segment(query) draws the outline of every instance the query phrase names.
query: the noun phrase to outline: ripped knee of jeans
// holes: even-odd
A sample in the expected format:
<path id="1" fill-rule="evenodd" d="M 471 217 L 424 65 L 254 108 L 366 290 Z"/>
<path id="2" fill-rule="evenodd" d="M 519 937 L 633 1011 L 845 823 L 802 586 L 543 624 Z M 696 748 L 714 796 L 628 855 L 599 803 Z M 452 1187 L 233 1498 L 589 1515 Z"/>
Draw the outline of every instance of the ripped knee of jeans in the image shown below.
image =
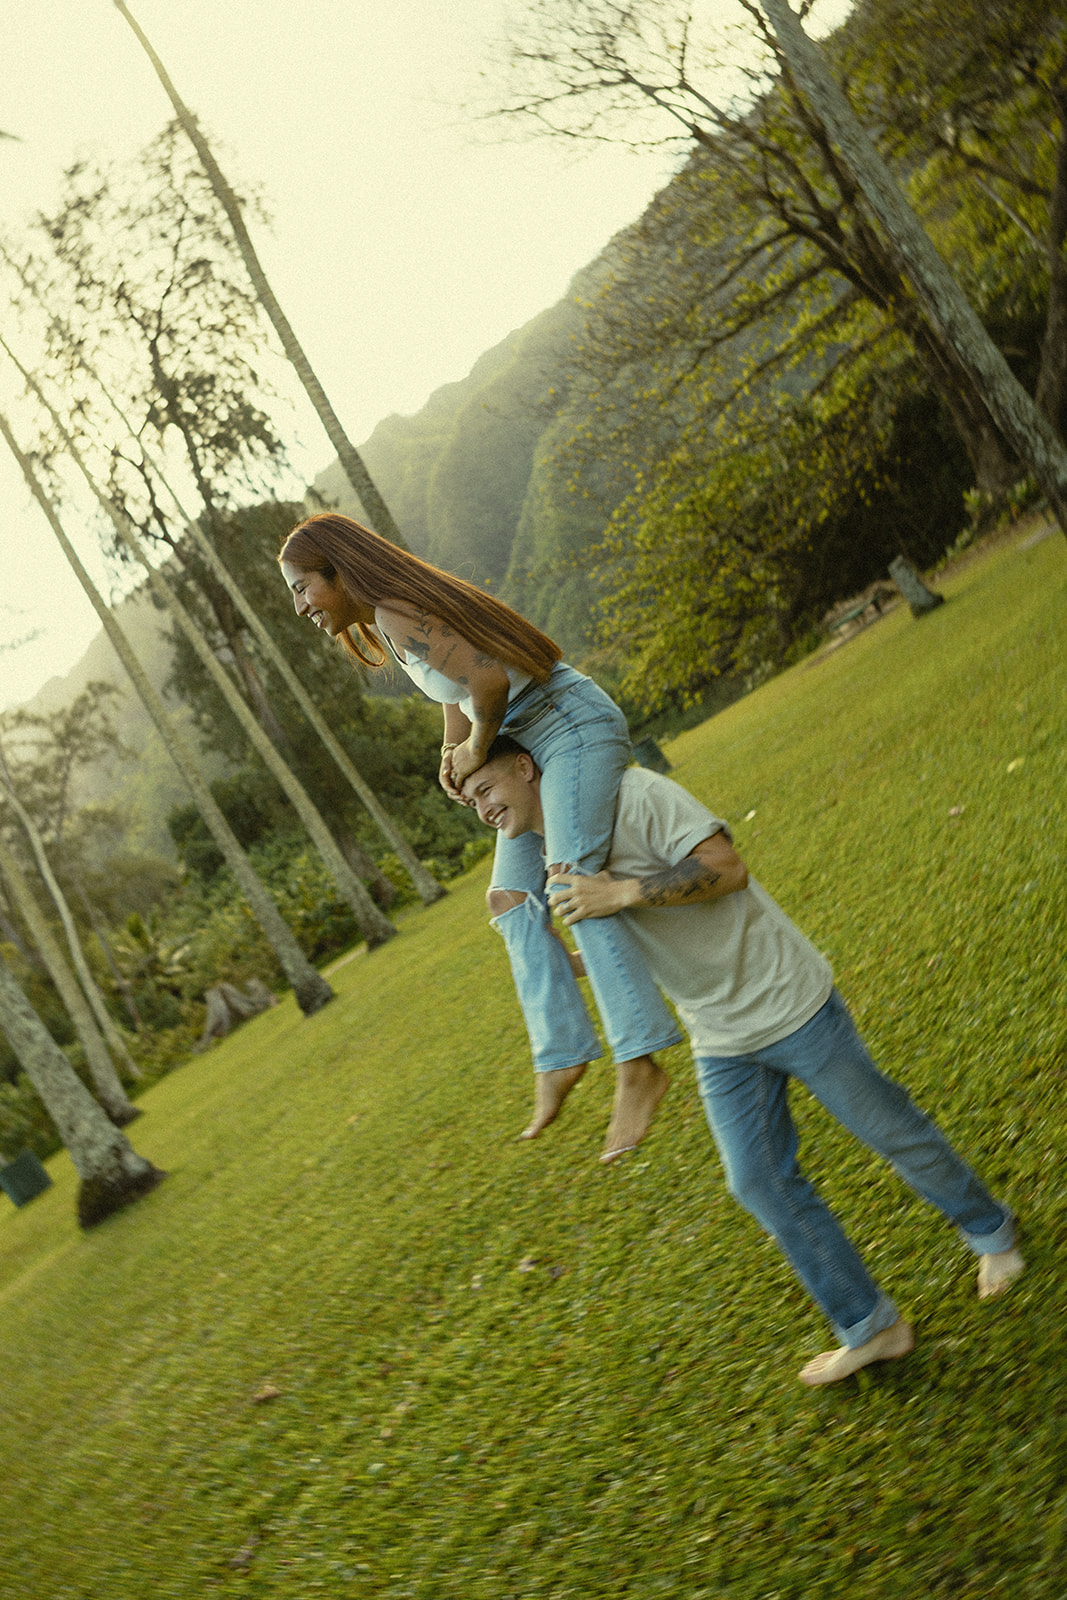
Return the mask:
<path id="1" fill-rule="evenodd" d="M 520 905 L 526 901 L 528 895 L 522 891 L 496 887 L 492 887 L 487 891 L 486 900 L 491 918 L 495 918 Z"/>

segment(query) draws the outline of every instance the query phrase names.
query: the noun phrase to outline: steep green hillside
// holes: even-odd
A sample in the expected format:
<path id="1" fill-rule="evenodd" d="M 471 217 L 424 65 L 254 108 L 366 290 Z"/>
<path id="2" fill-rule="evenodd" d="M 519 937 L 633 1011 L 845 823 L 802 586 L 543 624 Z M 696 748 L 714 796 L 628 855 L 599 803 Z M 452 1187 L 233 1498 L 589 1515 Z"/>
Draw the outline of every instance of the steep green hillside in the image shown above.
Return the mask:
<path id="1" fill-rule="evenodd" d="M 554 631 L 570 651 L 583 644 L 589 620 L 588 595 L 583 587 L 581 603 L 558 606 L 560 583 L 553 564 L 570 543 L 554 518 L 545 526 L 539 465 L 551 444 L 553 421 L 570 392 L 574 341 L 583 323 L 580 303 L 604 271 L 604 257 L 577 276 L 564 298 L 479 358 L 466 378 L 437 390 L 415 416 L 391 416 L 379 424 L 360 451 L 413 550 L 447 569 L 488 585 Z M 357 518 L 363 512 L 337 462 L 314 480 L 313 492 Z"/>

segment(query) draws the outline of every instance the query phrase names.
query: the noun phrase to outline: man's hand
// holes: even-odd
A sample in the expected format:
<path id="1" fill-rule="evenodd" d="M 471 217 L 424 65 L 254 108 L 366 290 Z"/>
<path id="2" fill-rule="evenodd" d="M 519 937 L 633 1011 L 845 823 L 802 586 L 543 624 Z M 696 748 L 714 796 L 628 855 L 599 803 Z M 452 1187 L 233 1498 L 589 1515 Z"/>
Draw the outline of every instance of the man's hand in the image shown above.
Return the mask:
<path id="1" fill-rule="evenodd" d="M 637 879 L 614 878 L 609 872 L 603 870 L 593 875 L 558 873 L 548 877 L 547 888 L 553 913 L 567 926 L 587 918 L 600 918 L 610 916 L 636 903 L 639 897 L 640 885 Z"/>

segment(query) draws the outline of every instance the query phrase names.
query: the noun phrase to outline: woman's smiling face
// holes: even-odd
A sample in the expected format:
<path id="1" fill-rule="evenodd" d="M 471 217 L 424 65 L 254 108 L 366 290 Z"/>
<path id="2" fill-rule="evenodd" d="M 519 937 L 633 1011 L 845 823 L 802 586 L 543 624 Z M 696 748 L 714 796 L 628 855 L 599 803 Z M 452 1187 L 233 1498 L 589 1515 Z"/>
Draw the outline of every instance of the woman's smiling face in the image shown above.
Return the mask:
<path id="1" fill-rule="evenodd" d="M 335 637 L 353 623 L 367 619 L 364 613 L 370 609 L 359 605 L 350 598 L 336 577 L 330 579 L 322 571 L 307 571 L 283 561 L 280 569 L 293 596 L 295 609 L 299 616 L 305 616 L 331 637 Z"/>

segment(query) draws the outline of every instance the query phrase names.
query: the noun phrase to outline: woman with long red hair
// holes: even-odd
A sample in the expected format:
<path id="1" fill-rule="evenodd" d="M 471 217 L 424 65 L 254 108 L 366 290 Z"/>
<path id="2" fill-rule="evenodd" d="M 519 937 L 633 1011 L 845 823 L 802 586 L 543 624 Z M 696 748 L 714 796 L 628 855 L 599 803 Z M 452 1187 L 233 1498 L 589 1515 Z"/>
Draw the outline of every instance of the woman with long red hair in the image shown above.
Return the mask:
<path id="1" fill-rule="evenodd" d="M 443 710 L 444 726 L 438 781 L 451 798 L 464 803 L 460 786 L 483 765 L 495 734 L 503 731 L 530 752 L 540 769 L 545 836 L 509 837 L 506 813 L 494 819 L 498 837 L 489 900 L 494 925 L 504 937 L 538 1075 L 535 1115 L 522 1137 L 534 1138 L 553 1118 L 599 1046 L 575 980 L 569 954 L 551 930 L 545 879 L 556 871 L 597 873 L 608 857 L 619 781 L 631 756 L 624 714 L 594 682 L 563 662 L 558 645 L 516 612 L 486 592 L 413 556 L 344 515 L 328 512 L 308 517 L 287 537 L 278 558 L 298 614 L 306 616 L 368 668 L 396 663 Z M 681 1037 L 622 918 L 582 921 L 573 929 L 617 1068 L 619 1085 L 603 1160 L 611 1160 L 643 1138 L 668 1081 L 651 1054 Z"/>

